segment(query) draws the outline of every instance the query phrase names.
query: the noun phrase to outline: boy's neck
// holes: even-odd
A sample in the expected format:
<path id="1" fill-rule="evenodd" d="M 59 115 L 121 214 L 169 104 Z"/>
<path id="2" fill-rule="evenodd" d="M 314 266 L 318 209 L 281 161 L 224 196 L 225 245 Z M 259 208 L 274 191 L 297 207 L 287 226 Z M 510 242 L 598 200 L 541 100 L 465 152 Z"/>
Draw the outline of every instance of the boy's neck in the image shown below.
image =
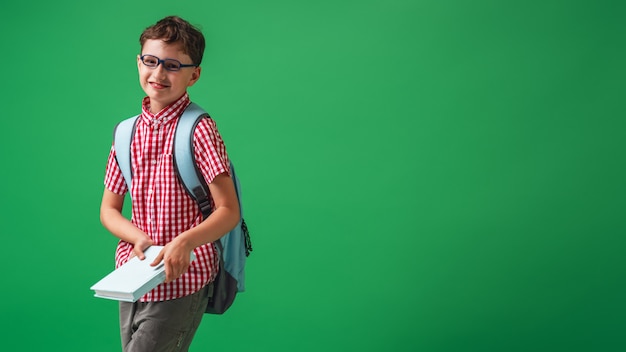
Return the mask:
<path id="1" fill-rule="evenodd" d="M 165 109 L 175 104 L 182 99 L 186 94 L 187 96 L 187 92 L 186 91 L 183 95 L 172 101 L 167 103 L 159 102 L 152 99 L 148 96 L 145 98 L 144 103 L 144 108 L 147 104 L 148 110 L 152 115 L 156 115 L 163 111 Z"/>

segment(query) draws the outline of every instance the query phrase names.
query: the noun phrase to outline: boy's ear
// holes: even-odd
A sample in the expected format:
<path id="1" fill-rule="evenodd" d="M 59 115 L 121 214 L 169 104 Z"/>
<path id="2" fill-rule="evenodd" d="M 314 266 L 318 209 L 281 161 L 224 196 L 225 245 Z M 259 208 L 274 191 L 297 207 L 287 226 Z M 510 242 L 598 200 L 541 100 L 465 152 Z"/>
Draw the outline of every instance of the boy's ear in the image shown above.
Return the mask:
<path id="1" fill-rule="evenodd" d="M 137 55 L 137 64 L 139 70 L 141 63 L 141 59 L 140 55 Z"/>
<path id="2" fill-rule="evenodd" d="M 191 77 L 191 79 L 188 84 L 188 87 L 190 87 L 196 83 L 199 79 L 201 74 L 201 67 L 195 67 Z"/>

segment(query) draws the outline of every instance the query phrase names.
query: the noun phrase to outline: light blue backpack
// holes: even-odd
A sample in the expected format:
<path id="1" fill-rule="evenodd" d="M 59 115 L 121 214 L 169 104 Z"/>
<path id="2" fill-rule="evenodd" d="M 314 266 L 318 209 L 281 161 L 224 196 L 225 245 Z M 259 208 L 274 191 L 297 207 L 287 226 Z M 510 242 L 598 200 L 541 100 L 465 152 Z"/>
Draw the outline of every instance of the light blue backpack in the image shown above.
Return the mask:
<path id="1" fill-rule="evenodd" d="M 243 218 L 240 183 L 235 173 L 235 169 L 231 161 L 230 168 L 231 174 L 239 202 L 241 217 L 235 228 L 214 243 L 218 251 L 220 262 L 220 269 L 217 277 L 211 287 L 211 291 L 206 313 L 217 314 L 222 314 L 232 305 L 237 293 L 245 291 L 245 280 L 244 271 L 246 260 L 252 250 L 248 229 Z M 197 167 L 194 156 L 193 147 L 193 133 L 200 120 L 211 116 L 195 103 L 191 103 L 186 109 L 178 121 L 175 133 L 173 149 L 174 167 L 179 179 L 189 194 L 197 203 L 205 219 L 211 214 L 211 202 L 208 186 Z M 129 189 L 132 181 L 131 156 L 130 146 L 133 138 L 138 115 L 120 122 L 116 127 L 114 134 L 114 144 L 116 152 L 116 158 Z"/>

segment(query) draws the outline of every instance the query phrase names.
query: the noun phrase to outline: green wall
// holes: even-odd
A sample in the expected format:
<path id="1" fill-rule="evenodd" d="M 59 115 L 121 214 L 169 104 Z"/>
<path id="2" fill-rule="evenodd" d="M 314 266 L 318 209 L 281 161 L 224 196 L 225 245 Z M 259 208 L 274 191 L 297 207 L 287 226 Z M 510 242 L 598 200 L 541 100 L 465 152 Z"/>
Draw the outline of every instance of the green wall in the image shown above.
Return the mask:
<path id="1" fill-rule="evenodd" d="M 179 14 L 202 28 L 208 40 L 201 81 L 189 91 L 192 99 L 210 111 L 217 122 L 243 184 L 246 218 L 252 231 L 254 251 L 248 262 L 247 292 L 239 296 L 234 307 L 225 316 L 205 316 L 191 351 L 626 351 L 625 219 L 625 160 L 626 4 L 621 1 L 403 1 L 397 0 L 317 1 L 75 1 L 61 0 L 44 2 L 3 2 L 0 6 L 1 59 L 0 92 L 0 189 L 2 234 L 0 308 L 0 349 L 10 351 L 116 351 L 119 345 L 116 302 L 93 298 L 89 287 L 112 268 L 115 240 L 99 224 L 98 211 L 106 159 L 115 123 L 139 111 L 142 92 L 137 81 L 135 58 L 139 51 L 138 36 L 144 27 L 169 14 Z"/>

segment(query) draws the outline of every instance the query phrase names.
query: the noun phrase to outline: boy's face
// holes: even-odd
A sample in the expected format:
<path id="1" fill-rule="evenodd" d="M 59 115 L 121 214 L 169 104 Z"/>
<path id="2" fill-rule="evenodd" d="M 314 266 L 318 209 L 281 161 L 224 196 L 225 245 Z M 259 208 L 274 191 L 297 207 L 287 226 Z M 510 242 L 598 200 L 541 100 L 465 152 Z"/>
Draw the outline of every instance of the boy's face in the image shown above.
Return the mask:
<path id="1" fill-rule="evenodd" d="M 161 40 L 157 40 L 149 39 L 144 43 L 141 54 L 137 58 L 140 84 L 144 91 L 150 99 L 150 109 L 152 113 L 156 113 L 164 108 L 182 96 L 188 87 L 192 86 L 199 79 L 201 70 L 200 67 L 183 67 L 176 71 L 167 71 L 161 62 L 157 67 L 153 68 L 146 66 L 141 60 L 141 55 L 151 55 L 156 57 L 162 60 L 167 59 L 174 59 L 183 64 L 192 64 L 190 57 L 182 51 L 179 44 L 174 43 L 168 44 Z"/>

